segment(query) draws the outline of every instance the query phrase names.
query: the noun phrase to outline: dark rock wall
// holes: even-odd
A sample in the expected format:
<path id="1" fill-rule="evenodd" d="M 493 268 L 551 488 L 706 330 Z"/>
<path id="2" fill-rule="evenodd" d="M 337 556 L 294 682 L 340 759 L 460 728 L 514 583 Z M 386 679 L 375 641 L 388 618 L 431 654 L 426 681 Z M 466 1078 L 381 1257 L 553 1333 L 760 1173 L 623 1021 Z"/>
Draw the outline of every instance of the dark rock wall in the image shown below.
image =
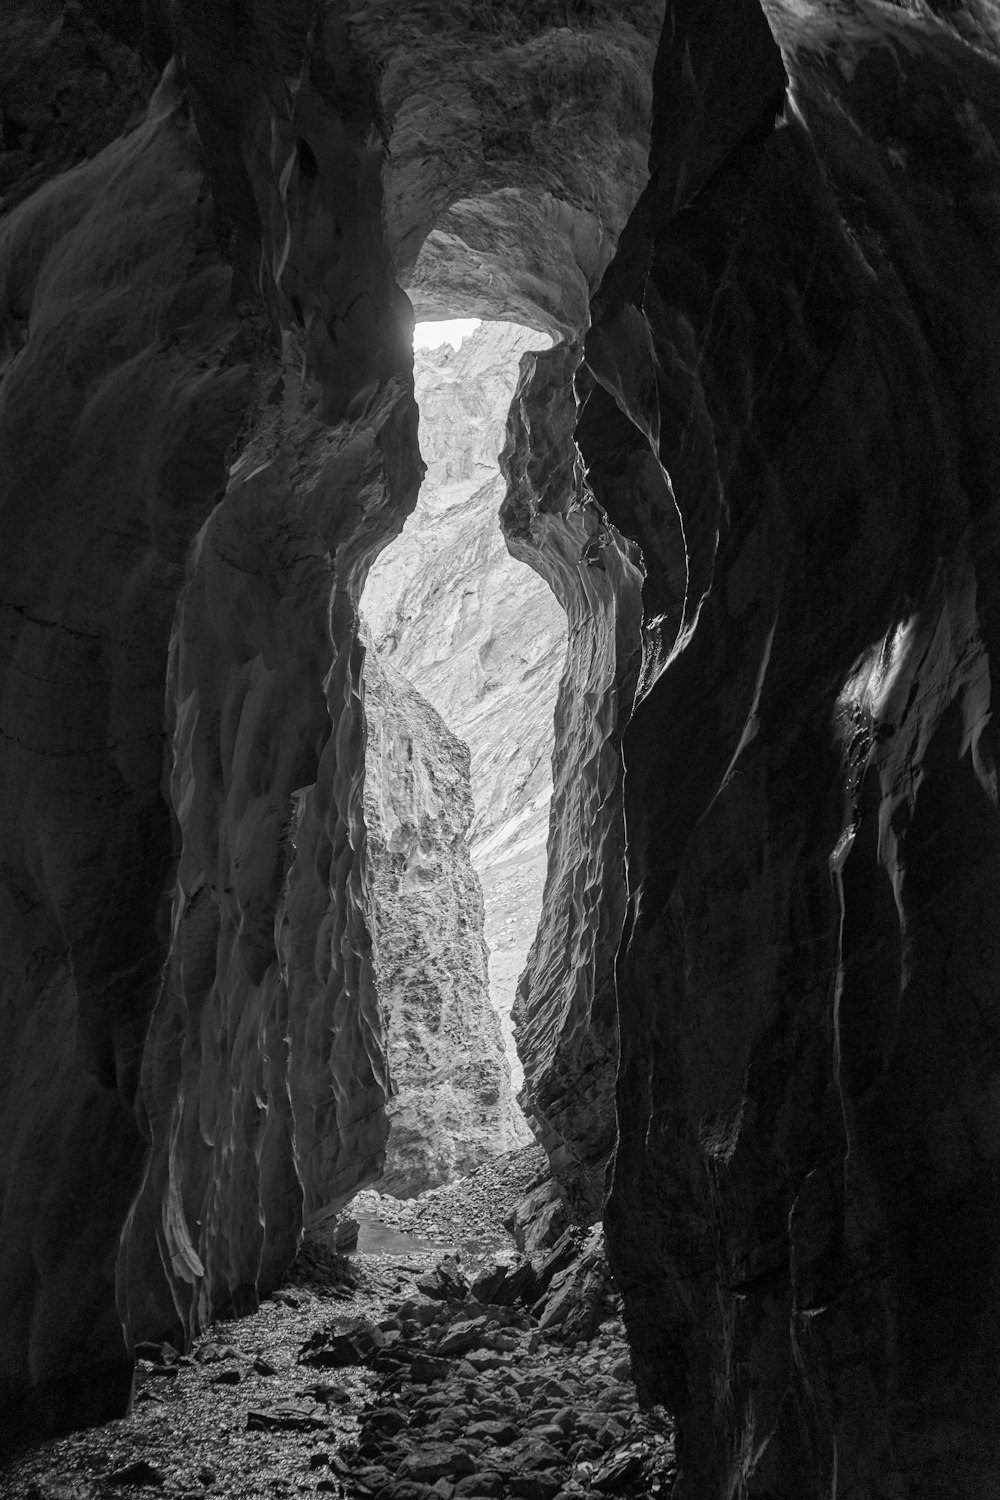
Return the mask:
<path id="1" fill-rule="evenodd" d="M 573 435 L 578 410 L 573 381 L 580 363 L 580 346 L 564 343 L 547 352 L 525 355 L 501 461 L 509 486 L 500 514 L 509 550 L 548 581 L 567 614 L 567 659 L 556 708 L 548 866 L 539 925 L 513 1007 L 516 1035 L 526 1074 L 521 1104 L 552 1161 L 571 1210 L 585 1224 L 600 1216 L 605 1190 L 605 1173 L 615 1138 L 614 1088 L 618 1045 L 613 969 L 624 913 L 620 733 L 631 706 L 639 664 L 641 560 L 637 548 L 609 526 L 587 483 Z"/>
<path id="2" fill-rule="evenodd" d="M 94 160 L 29 197 L 0 227 L 4 354 L 0 418 L 0 468 L 3 474 L 2 656 L 3 1006 L 0 1021 L 4 1162 L 0 1286 L 10 1330 L 0 1343 L 0 1402 L 32 1386 L 58 1422 L 64 1380 L 80 1415 L 123 1401 L 132 1379 L 113 1296 L 115 1247 L 142 1172 L 145 1144 L 134 1110 L 144 1040 L 169 938 L 174 829 L 163 773 L 164 677 L 174 606 L 183 584 L 186 546 L 225 486 L 225 456 L 239 429 L 251 379 L 228 300 L 229 278 L 216 246 L 193 132 L 170 79 L 160 87 L 146 124 Z"/>
<path id="3" fill-rule="evenodd" d="M 6 6 L 0 23 L 0 204 L 6 212 L 48 180 L 96 154 L 142 120 L 159 72 L 169 60 L 172 51 L 153 0 L 87 0 L 87 4 L 50 0 L 19 0 L 19 4 Z"/>
<path id="4" fill-rule="evenodd" d="M 586 356 L 600 383 L 579 434 L 598 494 L 645 554 L 645 657 L 637 707 L 623 739 L 629 904 L 617 975 L 623 1048 L 617 1095 L 620 1135 L 607 1225 L 642 1389 L 677 1410 L 685 1495 L 981 1496 L 997 1485 L 998 1128 L 996 735 L 990 713 L 997 612 L 1000 79 L 996 38 L 981 32 L 975 49 L 927 10 L 767 6 L 791 86 L 783 105 L 780 60 L 756 6 L 727 6 L 725 25 L 675 3 L 661 48 L 651 184 L 598 298 Z M 646 482 L 627 489 L 600 481 L 613 443 L 646 459 Z M 727 130 L 678 125 L 679 99 Z M 732 73 L 732 38 L 758 66 Z"/>
<path id="5" fill-rule="evenodd" d="M 178 1326 L 187 1338 L 218 1308 L 247 1309 L 276 1280 L 293 1252 L 302 1217 L 339 1204 L 382 1169 L 388 1082 L 372 963 L 364 875 L 364 727 L 356 604 L 373 550 L 413 505 L 420 472 L 405 301 L 393 282 L 381 237 L 383 143 L 374 120 L 371 69 L 352 50 L 340 19 L 317 25 L 293 12 L 267 17 L 251 32 L 235 16 L 194 8 L 177 13 L 179 50 L 219 209 L 229 225 L 235 294 L 254 285 L 261 296 L 245 304 L 244 321 L 270 317 L 228 489 L 191 554 L 189 584 L 177 615 L 169 685 L 174 717 L 172 791 L 181 840 L 168 969 L 143 1057 L 141 1117 L 153 1148 L 144 1188 L 123 1235 L 118 1300 L 130 1336 Z"/>
<path id="6" fill-rule="evenodd" d="M 411 175 L 392 177 L 407 151 L 391 136 L 407 89 L 464 144 L 465 176 L 431 195 L 432 218 L 465 193 L 505 232 L 497 266 L 557 255 L 551 285 L 531 269 L 517 293 L 536 327 L 577 323 L 641 184 L 656 7 L 589 6 L 565 28 L 566 8 L 491 7 L 489 26 L 452 15 L 456 50 L 467 25 L 478 37 L 468 89 L 481 109 L 476 151 L 464 109 L 441 107 L 438 23 L 424 20 L 418 60 L 408 11 L 339 7 L 172 4 L 169 35 L 178 58 L 145 124 L 140 112 L 165 34 L 165 8 L 36 3 L 44 47 L 29 24 L 5 28 L 4 70 L 26 101 L 4 118 L 3 327 L 3 858 L 3 1346 L 0 1402 L 19 1435 L 118 1413 L 129 1396 L 128 1340 L 146 1334 L 188 1335 L 215 1310 L 250 1308 L 288 1260 L 301 1217 L 342 1200 L 380 1168 L 387 1084 L 365 913 L 362 707 L 356 605 L 370 558 L 401 526 L 420 477 L 408 333 L 411 315 L 394 273 L 441 288 L 478 254 L 468 239 L 449 237 L 439 267 L 413 272 L 428 201 L 416 162 L 438 174 L 435 151 L 415 151 Z M 543 71 L 518 52 L 588 49 L 607 61 L 597 101 L 581 63 L 559 101 L 562 129 L 549 129 Z M 510 89 L 524 63 L 542 123 L 503 172 Z M 72 72 L 65 120 L 26 86 L 54 57 Z M 514 293 L 480 257 L 476 306 L 503 314 Z M 600 137 L 614 143 L 614 172 L 586 174 Z M 616 137 L 603 108 L 638 79 Z M 529 191 L 518 176 L 551 135 L 554 147 Z M 65 172 L 75 153 L 104 152 Z"/>
<path id="7" fill-rule="evenodd" d="M 376 539 L 412 506 L 419 474 L 405 306 L 380 253 L 380 154 L 365 125 L 328 122 L 335 162 L 327 207 L 305 151 L 300 182 L 293 134 L 266 102 L 275 74 L 261 53 L 254 91 L 245 53 L 222 27 L 192 40 L 186 95 L 173 68 L 143 126 L 19 204 L 3 223 L 4 729 L 3 1279 L 8 1317 L 0 1397 L 18 1434 L 120 1412 L 130 1391 L 132 1336 L 194 1330 L 215 1308 L 249 1308 L 289 1260 L 302 1214 L 342 1200 L 381 1166 L 386 1071 L 365 920 L 362 715 L 355 604 Z M 346 201 L 352 275 L 328 254 Z M 216 114 L 200 105 L 198 68 L 217 85 Z M 282 33 L 279 63 L 289 67 L 304 36 Z M 343 63 L 336 38 L 311 39 L 320 82 L 325 45 Z M 299 92 L 304 116 L 321 109 L 307 83 Z M 270 151 L 254 150 L 265 119 Z M 205 161 L 225 188 L 211 194 Z"/>

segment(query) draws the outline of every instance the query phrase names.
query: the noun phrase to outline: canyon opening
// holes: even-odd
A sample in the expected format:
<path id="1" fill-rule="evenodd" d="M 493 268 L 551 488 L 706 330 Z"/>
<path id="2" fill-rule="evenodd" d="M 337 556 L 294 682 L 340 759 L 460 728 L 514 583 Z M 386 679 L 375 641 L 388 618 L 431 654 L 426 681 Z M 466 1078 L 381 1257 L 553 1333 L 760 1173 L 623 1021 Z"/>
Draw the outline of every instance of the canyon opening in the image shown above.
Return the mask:
<path id="1" fill-rule="evenodd" d="M 0 1481 L 15 1500 L 101 1500 L 134 1490 L 180 1496 L 340 1493 L 382 1500 L 671 1494 L 676 1500 L 979 1500 L 1000 1490 L 1000 751 L 991 665 L 1000 651 L 1000 20 L 992 0 L 26 0 L 5 10 L 0 38 Z M 514 1007 L 529 1144 L 501 1083 L 505 1065 L 491 1006 L 480 1064 L 459 1077 L 447 1004 L 486 990 L 473 867 L 452 862 L 468 836 L 501 909 L 519 880 L 548 753 L 530 759 L 516 791 L 481 799 L 466 781 L 530 743 L 520 715 L 542 680 L 556 687 L 547 870 Z M 504 549 L 524 568 L 508 586 L 455 584 L 411 571 L 432 536 L 471 545 L 477 417 L 448 415 L 491 338 L 510 354 L 486 384 L 512 380 L 490 568 Z M 414 384 L 413 323 L 479 320 L 452 351 L 416 351 L 455 443 L 423 442 Z M 351 1205 L 377 1203 L 401 1245 L 349 1251 Z M 521 684 L 485 746 L 496 665 L 516 655 Z M 514 650 L 494 618 L 502 599 L 540 588 Z M 432 1067 L 409 1124 L 399 1058 L 424 1051 Z M 464 1145 L 435 1111 L 507 1144 L 475 1168 L 483 1141 Z M 457 727 L 441 638 L 472 695 Z M 383 992 L 424 994 L 427 1013 L 389 1016 Z M 430 906 L 449 940 L 427 952 L 419 942 Z"/>
<path id="2" fill-rule="evenodd" d="M 428 470 L 402 534 L 374 561 L 360 604 L 366 630 L 364 680 L 368 740 L 365 804 L 372 889 L 373 943 L 380 998 L 387 1015 L 388 1058 L 396 1089 L 381 1191 L 416 1192 L 533 1138 L 513 1098 L 525 1078 L 514 1043 L 511 1012 L 517 983 L 538 925 L 546 870 L 555 705 L 566 652 L 566 618 L 546 582 L 507 552 L 499 518 L 506 485 L 498 463 L 522 354 L 550 345 L 548 337 L 510 323 L 418 324 L 414 339 L 420 449 Z"/>

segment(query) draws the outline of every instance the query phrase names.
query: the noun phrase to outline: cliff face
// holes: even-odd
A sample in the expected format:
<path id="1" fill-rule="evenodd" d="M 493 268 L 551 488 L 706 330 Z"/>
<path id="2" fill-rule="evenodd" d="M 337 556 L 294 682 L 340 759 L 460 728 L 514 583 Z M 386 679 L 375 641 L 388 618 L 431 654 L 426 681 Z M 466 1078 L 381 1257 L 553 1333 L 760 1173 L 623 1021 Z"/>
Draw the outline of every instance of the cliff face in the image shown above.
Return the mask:
<path id="1" fill-rule="evenodd" d="M 380 1191 L 405 1198 L 471 1171 L 487 1158 L 523 1143 L 524 1127 L 514 1103 L 499 1021 L 489 1000 L 482 892 L 470 858 L 468 836 L 473 813 L 468 750 L 411 684 L 368 647 L 363 669 L 367 744 L 364 803 L 374 967 L 394 1093 L 389 1105 L 390 1133 Z"/>
<path id="2" fill-rule="evenodd" d="M 382 1166 L 387 1079 L 366 916 L 361 685 L 356 606 L 369 562 L 413 506 L 420 474 L 404 280 L 429 301 L 474 258 L 478 224 L 499 237 L 492 285 L 484 251 L 466 303 L 497 314 L 527 308 L 537 328 L 577 323 L 641 184 L 655 15 L 593 6 L 573 31 L 513 6 L 400 15 L 399 8 L 259 7 L 252 21 L 221 6 L 155 4 L 72 6 L 36 0 L 5 40 L 17 87 L 70 60 L 69 127 L 49 118 L 26 84 L 24 120 L 4 116 L 5 183 L 12 208 L 0 228 L 3 347 L 3 735 L 3 1303 L 0 1399 L 11 1431 L 47 1430 L 120 1412 L 128 1394 L 134 1336 L 191 1333 L 216 1309 L 250 1307 L 288 1260 L 302 1215 L 342 1201 Z M 141 34 L 177 56 L 144 124 L 135 113 L 148 94 Z M 530 102 L 537 128 L 511 137 L 508 110 L 515 93 Z M 78 145 L 100 154 L 57 175 Z M 601 98 L 594 98 L 588 58 L 601 63 Z M 431 255 L 419 258 L 432 226 L 444 226 Z M 441 87 L 445 54 L 459 91 Z M 563 57 L 568 86 L 552 88 Z M 610 170 L 588 174 L 606 150 Z"/>
<path id="3" fill-rule="evenodd" d="M 4 722 L 3 1289 L 12 1324 L 3 1344 L 0 1390 L 15 1433 L 115 1413 L 129 1397 L 131 1337 L 197 1328 L 215 1307 L 248 1307 L 288 1262 L 302 1213 L 342 1199 L 381 1167 L 385 1075 L 364 913 L 360 674 L 353 603 L 380 513 L 412 504 L 419 464 L 400 299 L 368 237 L 380 221 L 378 181 L 348 193 L 366 278 L 351 300 L 369 330 L 386 320 L 392 337 L 360 362 L 327 342 L 315 355 L 324 373 L 301 380 L 305 339 L 297 324 L 280 342 L 258 303 L 240 303 L 254 244 L 249 227 L 221 221 L 206 182 L 203 144 L 172 68 L 144 125 L 18 205 L 2 224 L 4 555 Z M 295 300 L 304 313 L 328 296 L 336 267 Z M 368 147 L 346 131 L 338 158 L 357 169 Z M 355 391 L 361 381 L 363 416 L 334 425 Z"/>
<path id="4" fill-rule="evenodd" d="M 632 700 L 639 663 L 641 559 L 638 549 L 608 522 L 587 481 L 573 433 L 578 408 L 573 384 L 580 360 L 580 348 L 566 343 L 527 360 L 511 412 L 502 463 L 509 482 L 501 517 L 509 548 L 544 577 L 567 613 L 568 653 L 555 715 L 554 781 L 547 871 L 540 922 L 517 993 L 514 1016 L 525 1071 L 524 1108 L 557 1173 L 570 1208 L 583 1223 L 594 1222 L 603 1207 L 606 1171 L 615 1139 L 614 1084 L 619 1046 L 613 968 L 624 912 L 620 734 Z"/>
<path id="5" fill-rule="evenodd" d="M 226 485 L 225 459 L 246 407 L 251 379 L 202 187 L 197 138 L 168 79 L 139 130 L 28 200 L 0 226 L 4 346 L 0 454 L 4 483 L 2 734 L 4 749 L 0 810 L 3 828 L 3 1007 L 0 1016 L 0 1103 L 4 1143 L 2 1295 L 11 1322 L 3 1343 L 0 1401 L 28 1389 L 58 1416 L 65 1388 L 82 1418 L 127 1399 L 132 1376 L 114 1300 L 114 1260 L 121 1229 L 142 1177 L 147 1145 L 134 1108 L 149 1016 L 159 990 L 170 912 L 175 837 L 163 768 L 164 680 L 174 606 L 183 583 L 186 547 Z"/>
<path id="6" fill-rule="evenodd" d="M 522 354 L 549 341 L 542 334 L 510 324 L 485 323 L 457 349 L 417 351 L 414 369 L 421 452 L 428 467 L 415 510 L 399 540 L 376 561 L 368 577 L 362 607 L 383 657 L 412 681 L 469 749 L 475 810 L 471 827 L 472 859 L 484 890 L 491 998 L 501 1020 L 517 1087 L 524 1078 L 512 1037 L 511 1012 L 515 989 L 538 923 L 546 864 L 555 699 L 566 653 L 566 618 L 550 587 L 506 550 L 499 512 L 507 488 L 497 463 Z"/>
<path id="7" fill-rule="evenodd" d="M 622 1052 L 617 1098 L 620 1132 L 607 1224 L 642 1388 L 680 1411 L 684 1495 L 978 1495 L 995 1486 L 1000 1468 L 993 1338 L 998 1294 L 997 944 L 998 850 L 996 731 L 990 712 L 997 629 L 1000 51 L 994 11 L 826 7 L 728 4 L 723 23 L 696 6 L 677 5 L 659 57 L 651 182 L 595 304 L 586 357 L 598 381 L 578 430 L 596 489 L 620 528 L 642 542 L 645 650 L 637 704 L 623 737 L 629 902 L 618 973 Z M 629 487 L 618 476 L 627 462 L 644 477 Z"/>

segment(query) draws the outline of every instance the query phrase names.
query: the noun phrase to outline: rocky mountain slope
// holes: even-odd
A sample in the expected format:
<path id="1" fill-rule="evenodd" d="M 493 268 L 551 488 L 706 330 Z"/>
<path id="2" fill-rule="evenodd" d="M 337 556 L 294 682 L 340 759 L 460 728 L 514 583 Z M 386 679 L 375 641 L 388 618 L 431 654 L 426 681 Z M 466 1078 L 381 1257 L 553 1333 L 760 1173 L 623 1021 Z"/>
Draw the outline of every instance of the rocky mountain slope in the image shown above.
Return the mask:
<path id="1" fill-rule="evenodd" d="M 468 751 L 430 706 L 369 644 L 363 669 L 367 731 L 365 811 L 374 973 L 386 1024 L 386 1047 L 394 1094 L 389 1106 L 390 1131 L 380 1191 L 407 1197 L 449 1180 L 524 1141 L 525 1126 L 513 1099 L 498 1018 L 490 1004 L 481 889 L 469 856 L 468 833 L 473 814 Z"/>
<path id="2" fill-rule="evenodd" d="M 471 825 L 472 857 L 484 893 L 491 999 L 501 1018 L 516 1088 L 524 1073 L 514 1045 L 511 1018 L 515 988 L 538 924 L 546 868 L 555 702 L 566 651 L 566 618 L 547 583 L 507 551 L 498 514 L 507 488 L 497 464 L 523 352 L 548 345 L 545 336 L 517 325 L 485 322 L 456 349 L 416 350 L 414 373 L 421 453 L 428 467 L 415 508 L 400 538 L 378 558 L 368 577 L 361 607 L 383 658 L 403 673 L 436 708 L 452 731 L 469 746 L 475 814 Z"/>

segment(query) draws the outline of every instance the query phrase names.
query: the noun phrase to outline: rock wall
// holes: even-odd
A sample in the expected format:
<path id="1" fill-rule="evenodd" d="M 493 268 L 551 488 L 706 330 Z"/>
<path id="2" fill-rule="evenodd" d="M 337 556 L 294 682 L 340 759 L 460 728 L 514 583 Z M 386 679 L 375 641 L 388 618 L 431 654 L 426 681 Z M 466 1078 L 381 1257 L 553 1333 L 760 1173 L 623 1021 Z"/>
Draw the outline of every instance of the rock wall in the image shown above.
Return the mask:
<path id="1" fill-rule="evenodd" d="M 215 1309 L 251 1307 L 291 1253 L 301 1216 L 337 1203 L 380 1169 L 387 1083 L 366 920 L 361 690 L 356 608 L 368 564 L 412 508 L 420 475 L 404 281 L 425 304 L 524 316 L 538 328 L 577 327 L 642 180 L 655 6 L 455 7 L 403 15 L 397 6 L 256 6 L 252 17 L 217 4 L 32 1 L 5 35 L 4 78 L 41 79 L 68 60 L 68 126 L 46 111 L 3 118 L 8 213 L 0 227 L 4 378 L 0 417 L 4 475 L 3 828 L 3 1218 L 0 1395 L 8 1433 L 56 1429 L 120 1412 L 128 1398 L 133 1337 L 192 1333 Z M 144 123 L 149 67 L 177 55 Z M 514 95 L 532 110 L 530 131 L 509 130 Z"/>
<path id="2" fill-rule="evenodd" d="M 364 668 L 364 699 L 367 728 L 366 776 L 364 798 L 374 966 L 379 1000 L 385 1014 L 385 1038 L 395 1094 L 389 1106 L 390 1132 L 380 1192 L 407 1198 L 468 1173 L 490 1157 L 524 1144 L 524 1124 L 515 1105 L 499 1022 L 489 999 L 482 891 L 470 857 L 469 832 L 474 814 L 468 749 L 413 686 L 368 645 Z"/>
<path id="3" fill-rule="evenodd" d="M 381 1167 L 385 1069 L 364 912 L 360 668 L 353 607 L 376 537 L 413 502 L 419 470 L 405 307 L 369 237 L 381 225 L 379 174 L 364 176 L 367 130 L 331 125 L 340 175 L 328 194 L 349 194 L 356 280 L 326 262 L 299 286 L 286 242 L 300 210 L 296 255 L 323 254 L 324 214 L 303 209 L 312 180 L 291 181 L 292 133 L 255 164 L 255 183 L 221 162 L 231 216 L 208 189 L 204 149 L 219 121 L 205 104 L 200 128 L 191 123 L 197 56 L 183 92 L 172 67 L 143 125 L 19 204 L 2 224 L 4 551 L 4 1056 L 3 1289 L 9 1320 L 0 1369 L 6 1436 L 120 1413 L 131 1389 L 131 1338 L 170 1331 L 187 1336 L 217 1308 L 251 1306 L 292 1254 L 302 1213 L 342 1199 Z M 245 61 L 232 49 L 208 69 L 226 97 L 226 141 L 247 144 L 266 114 L 267 68 L 252 99 L 225 95 Z M 364 329 L 365 356 L 357 357 L 337 311 L 349 307 Z M 313 323 L 276 334 L 279 305 Z M 274 317 L 240 297 L 253 278 Z M 307 82 L 299 107 L 320 108 Z"/>
<path id="4" fill-rule="evenodd" d="M 507 551 L 498 515 L 507 487 L 497 463 L 522 354 L 550 342 L 543 334 L 511 324 L 485 323 L 457 349 L 417 350 L 414 371 L 421 450 L 428 467 L 415 510 L 400 538 L 377 559 L 369 574 L 362 607 L 384 657 L 413 682 L 470 750 L 475 813 L 470 831 L 473 861 L 484 891 L 491 999 L 500 1017 L 516 1087 L 524 1080 L 510 1025 L 515 989 L 538 923 L 546 866 L 555 701 L 566 653 L 566 617 L 548 585 Z"/>
<path id="5" fill-rule="evenodd" d="M 631 705 L 639 663 L 641 558 L 636 547 L 610 525 L 587 480 L 573 436 L 578 407 L 573 383 L 580 361 L 579 346 L 563 344 L 525 359 L 501 462 L 509 483 L 501 516 L 509 549 L 544 577 L 566 612 L 568 632 L 566 666 L 556 707 L 548 865 L 539 925 L 517 993 L 514 1020 L 526 1077 L 521 1102 L 536 1134 L 546 1148 L 570 1208 L 582 1223 L 592 1223 L 602 1212 L 607 1164 L 615 1141 L 614 1083 L 619 1055 L 613 969 L 624 913 L 620 735 Z"/>
<path id="6" fill-rule="evenodd" d="M 606 268 L 647 171 L 651 64 L 663 16 L 663 0 L 493 0 L 438 0 L 402 11 L 393 0 L 369 0 L 351 9 L 352 36 L 378 63 L 379 103 L 392 136 L 386 171 L 386 236 L 402 282 L 419 317 L 485 316 L 508 320 L 560 336 L 577 336 L 588 322 L 588 300 Z"/>
<path id="7" fill-rule="evenodd" d="M 702 7 L 677 2 L 658 57 L 651 181 L 595 303 L 586 356 L 599 384 L 581 415 L 580 440 L 594 483 L 618 526 L 642 544 L 645 649 L 637 706 L 623 736 L 629 900 L 617 978 L 623 1048 L 617 1094 L 620 1134 L 607 1225 L 641 1389 L 677 1411 L 684 1496 L 982 1496 L 997 1487 L 999 1387 L 993 1346 L 1000 1285 L 997 983 L 998 817 L 992 676 L 997 640 L 1000 37 L 994 8 L 789 5 Z M 643 482 L 621 486 L 608 457 L 619 432 Z"/>
<path id="8" fill-rule="evenodd" d="M 186 546 L 225 487 L 227 450 L 238 432 L 251 382 L 203 189 L 197 140 L 171 79 L 161 84 L 144 125 L 26 200 L 0 226 L 4 359 L 0 420 L 4 542 L 0 566 L 3 630 L 0 808 L 3 836 L 0 1128 L 4 1144 L 0 1289 L 8 1327 L 0 1344 L 0 1406 L 32 1392 L 17 1420 L 29 1424 L 35 1414 L 83 1419 L 121 1408 L 130 1391 L 132 1366 L 115 1309 L 113 1267 L 121 1228 L 142 1176 L 147 1145 L 134 1110 L 145 1037 L 159 985 L 169 929 L 175 830 L 163 777 L 164 683 L 174 604 L 183 585 Z"/>
<path id="9" fill-rule="evenodd" d="M 581 616 L 574 673 L 563 687 L 557 764 L 549 894 L 522 1010 L 528 1101 L 582 1211 L 595 1200 L 611 1131 L 611 950 L 621 1041 L 608 1235 L 643 1391 L 673 1407 L 687 1495 L 978 1497 L 997 1490 L 1000 1403 L 992 1334 L 998 1318 L 997 784 L 991 673 L 997 631 L 1000 39 L 989 3 L 672 0 L 654 70 L 657 6 L 582 3 L 253 7 L 173 0 L 168 36 L 179 57 L 144 122 L 99 92 L 78 68 L 71 116 L 95 95 L 94 157 L 61 174 L 73 134 L 19 129 L 0 241 L 3 335 L 2 963 L 2 1403 L 15 1420 L 56 1427 L 122 1410 L 129 1388 L 128 1330 L 195 1327 L 213 1305 L 249 1305 L 287 1255 L 301 1212 L 339 1201 L 380 1164 L 386 1082 L 367 932 L 357 603 L 370 559 L 400 527 L 419 483 L 404 285 L 418 309 L 513 317 L 562 341 L 532 362 L 512 424 L 508 533 Z M 124 6 L 97 2 L 117 26 L 98 72 L 123 102 L 147 96 Z M 567 435 L 577 399 L 587 494 Z M 648 179 L 645 169 L 650 71 L 657 102 Z M 66 9 L 38 1 L 42 41 Z M 591 298 L 585 367 L 568 393 Z"/>

